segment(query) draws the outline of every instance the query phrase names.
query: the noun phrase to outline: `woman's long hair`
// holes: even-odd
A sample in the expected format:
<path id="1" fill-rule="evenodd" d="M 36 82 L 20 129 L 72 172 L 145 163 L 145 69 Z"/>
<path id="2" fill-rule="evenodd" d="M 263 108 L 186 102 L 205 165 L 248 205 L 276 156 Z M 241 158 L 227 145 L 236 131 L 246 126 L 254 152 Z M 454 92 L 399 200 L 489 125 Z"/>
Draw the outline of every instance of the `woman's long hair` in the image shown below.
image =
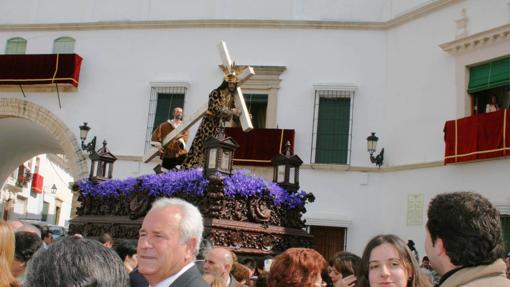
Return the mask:
<path id="1" fill-rule="evenodd" d="M 0 287 L 5 287 L 18 286 L 16 279 L 11 272 L 11 266 L 13 262 L 14 258 L 15 246 L 15 237 L 14 232 L 9 224 L 3 220 L 0 220 Z"/>
<path id="2" fill-rule="evenodd" d="M 403 268 L 409 271 L 410 278 L 408 281 L 407 287 L 428 287 L 432 285 L 424 278 L 415 257 L 402 239 L 395 235 L 391 234 L 386 235 L 380 235 L 376 236 L 369 241 L 363 253 L 361 261 L 360 276 L 358 277 L 356 287 L 370 287 L 369 278 L 369 262 L 372 250 L 385 243 L 390 244 L 397 252 L 401 261 Z"/>

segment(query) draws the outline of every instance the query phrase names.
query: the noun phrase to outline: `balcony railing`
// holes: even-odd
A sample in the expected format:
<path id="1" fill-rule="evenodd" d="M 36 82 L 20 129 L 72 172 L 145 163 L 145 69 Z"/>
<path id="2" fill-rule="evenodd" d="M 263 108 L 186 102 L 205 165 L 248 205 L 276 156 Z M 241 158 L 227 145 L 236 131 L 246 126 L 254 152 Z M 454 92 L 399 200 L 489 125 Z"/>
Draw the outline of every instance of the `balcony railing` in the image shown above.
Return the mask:
<path id="1" fill-rule="evenodd" d="M 447 121 L 444 128 L 445 140 L 445 154 L 444 163 L 446 164 L 493 158 L 505 157 L 510 155 L 510 121 L 507 109 L 490 113 L 479 114 L 455 120 Z"/>
<path id="2" fill-rule="evenodd" d="M 225 131 L 226 136 L 232 137 L 240 146 L 235 152 L 234 157 L 234 164 L 237 165 L 262 166 L 272 166 L 271 160 L 274 156 L 280 153 L 283 153 L 286 142 L 290 140 L 291 146 L 291 152 L 293 152 L 295 132 L 294 130 L 286 129 L 254 129 L 247 133 L 243 132 L 241 128 L 226 128 Z"/>

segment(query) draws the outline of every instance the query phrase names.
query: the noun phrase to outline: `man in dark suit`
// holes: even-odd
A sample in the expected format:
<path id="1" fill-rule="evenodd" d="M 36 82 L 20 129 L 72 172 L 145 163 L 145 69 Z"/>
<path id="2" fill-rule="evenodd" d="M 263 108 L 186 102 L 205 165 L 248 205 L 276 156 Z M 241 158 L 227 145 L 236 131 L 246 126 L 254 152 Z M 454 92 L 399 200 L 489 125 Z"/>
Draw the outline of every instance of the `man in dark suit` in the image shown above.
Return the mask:
<path id="1" fill-rule="evenodd" d="M 203 232 L 203 221 L 202 216 L 197 208 L 191 204 L 183 200 L 175 198 L 163 198 L 154 202 L 152 207 L 145 217 L 140 231 L 137 249 L 138 263 L 138 270 L 147 280 L 152 287 L 208 287 L 194 263 Z"/>
<path id="2" fill-rule="evenodd" d="M 226 282 L 228 287 L 244 287 L 246 286 L 237 281 L 230 273 L 234 262 L 233 259 L 232 252 L 225 248 L 219 247 L 215 247 L 208 252 L 205 257 L 204 267 L 204 274 L 210 274 L 222 278 Z"/>

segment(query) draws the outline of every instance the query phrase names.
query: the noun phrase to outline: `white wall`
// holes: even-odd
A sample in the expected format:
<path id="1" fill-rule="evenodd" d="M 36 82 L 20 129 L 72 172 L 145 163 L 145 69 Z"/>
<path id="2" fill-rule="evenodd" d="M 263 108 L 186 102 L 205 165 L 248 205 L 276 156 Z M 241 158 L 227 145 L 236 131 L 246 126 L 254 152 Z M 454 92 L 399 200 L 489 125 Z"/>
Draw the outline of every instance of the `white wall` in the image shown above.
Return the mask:
<path id="1" fill-rule="evenodd" d="M 313 107 L 313 85 L 322 83 L 353 84 L 359 88 L 354 100 L 351 165 L 357 167 L 371 167 L 366 150 L 366 136 L 375 131 L 380 139 L 379 147 L 385 147 L 385 167 L 441 161 L 444 155 L 443 126 L 446 121 L 457 117 L 458 89 L 466 89 L 455 81 L 455 58 L 442 50 L 438 45 L 455 39 L 455 20 L 459 18 L 461 9 L 466 7 L 471 34 L 508 23 L 508 9 L 504 0 L 485 1 L 462 1 L 388 30 L 217 28 L 147 29 L 0 32 L 0 44 L 15 35 L 28 39 L 28 53 L 50 53 L 53 39 L 63 36 L 76 38 L 76 52 L 84 58 L 78 92 L 61 94 L 63 108 L 59 109 L 55 93 L 35 93 L 27 95 L 27 99 L 47 108 L 78 134 L 78 126 L 86 120 L 92 128 L 90 134 L 98 136 L 98 145 L 105 137 L 113 154 L 127 156 L 142 156 L 144 149 L 151 81 L 185 81 L 190 83 L 184 109 L 188 114 L 207 100 L 207 94 L 221 82 L 222 74 L 217 66 L 221 63 L 216 46 L 220 40 L 225 40 L 237 64 L 285 66 L 278 98 L 277 118 L 278 128 L 296 129 L 296 153 L 308 164 L 310 155 Z M 424 194 L 423 223 L 428 202 L 436 193 L 460 190 L 472 190 L 484 194 L 494 202 L 510 205 L 505 182 L 509 169 L 507 159 L 459 165 L 386 172 L 359 172 L 304 168 L 301 175 L 302 188 L 316 195 L 317 201 L 309 206 L 307 217 L 333 219 L 349 222 L 347 248 L 359 254 L 368 238 L 378 233 L 396 233 L 407 239 L 413 239 L 423 256 L 423 225 L 406 226 L 407 199 L 409 194 Z M 19 5 L 27 5 L 24 13 L 11 7 L 9 15 L 0 16 L 7 23 L 38 22 L 71 22 L 107 20 L 172 19 L 174 10 L 182 18 L 210 18 L 235 17 L 227 10 L 218 9 L 228 5 L 241 18 L 255 18 L 258 14 L 281 19 L 322 19 L 331 17 L 361 19 L 366 21 L 397 14 L 430 1 L 392 1 L 391 8 L 386 1 L 378 1 L 369 9 L 368 1 L 340 1 L 336 6 L 328 1 L 314 2 L 319 8 L 307 7 L 311 2 L 281 2 L 267 15 L 260 7 L 244 6 L 235 2 L 202 2 L 204 10 L 191 11 L 195 4 L 157 1 L 124 1 L 121 9 L 115 10 L 120 2 L 71 2 L 56 1 L 52 4 L 35 0 Z M 114 176 L 120 178 L 152 172 L 152 166 L 132 161 L 117 161 Z M 1 97 L 23 97 L 20 93 L 1 93 Z M 166 5 L 178 5 L 176 10 L 168 9 Z M 53 5 L 59 6 L 59 10 L 51 9 Z"/>

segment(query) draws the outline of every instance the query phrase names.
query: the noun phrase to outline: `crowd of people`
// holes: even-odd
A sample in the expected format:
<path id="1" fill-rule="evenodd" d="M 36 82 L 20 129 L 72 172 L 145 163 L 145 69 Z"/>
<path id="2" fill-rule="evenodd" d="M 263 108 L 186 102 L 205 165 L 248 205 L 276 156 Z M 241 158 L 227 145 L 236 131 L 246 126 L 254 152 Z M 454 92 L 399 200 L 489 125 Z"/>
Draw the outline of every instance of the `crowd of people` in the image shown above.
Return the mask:
<path id="1" fill-rule="evenodd" d="M 345 251 L 338 252 L 328 261 L 315 250 L 307 248 L 290 248 L 271 259 L 238 258 L 230 249 L 202 243 L 203 223 L 202 215 L 195 206 L 181 199 L 165 198 L 157 200 L 143 220 L 137 243 L 130 241 L 114 242 L 110 234 L 104 234 L 95 240 L 78 235 L 69 236 L 54 242 L 44 229 L 42 233 L 34 227 L 17 221 L 0 221 L 0 287 L 35 287 L 52 286 L 93 287 L 128 286 L 175 287 L 179 286 L 202 287 L 212 286 L 217 287 L 313 287 L 317 286 L 344 287 L 370 287 L 393 286 L 397 287 L 510 286 L 509 273 L 510 260 L 505 254 L 502 229 L 498 211 L 487 199 L 478 194 L 470 192 L 456 192 L 437 195 L 430 203 L 425 231 L 425 250 L 427 254 L 419 265 L 417 252 L 412 241 L 406 242 L 395 234 L 379 234 L 369 240 L 361 256 Z"/>

